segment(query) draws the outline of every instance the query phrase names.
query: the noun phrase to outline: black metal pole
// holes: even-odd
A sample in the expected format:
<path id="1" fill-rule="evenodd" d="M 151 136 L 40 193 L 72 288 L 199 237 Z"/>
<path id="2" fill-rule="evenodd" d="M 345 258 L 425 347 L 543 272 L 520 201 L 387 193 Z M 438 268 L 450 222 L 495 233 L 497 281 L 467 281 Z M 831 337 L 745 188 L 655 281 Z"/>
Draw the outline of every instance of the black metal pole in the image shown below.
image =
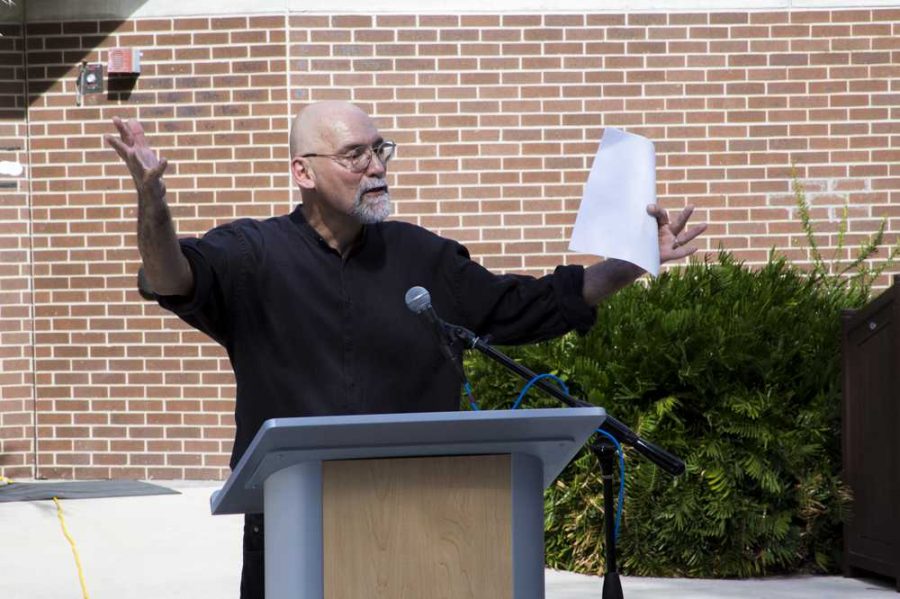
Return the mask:
<path id="1" fill-rule="evenodd" d="M 604 501 L 604 522 L 605 534 L 606 564 L 602 594 L 602 599 L 623 599 L 623 592 L 617 566 L 615 519 L 615 506 L 613 484 L 613 473 L 616 453 L 615 446 L 604 440 L 590 446 L 599 459 L 602 480 Z"/>
<path id="2" fill-rule="evenodd" d="M 610 434 L 619 442 L 633 447 L 648 459 L 664 470 L 674 475 L 683 474 L 685 467 L 684 462 L 674 455 L 640 437 L 624 424 L 607 414 L 606 420 L 599 427 Z M 519 364 L 462 326 L 443 323 L 449 334 L 465 343 L 469 347 L 477 350 L 502 365 L 527 381 L 534 379 L 537 375 L 527 368 Z M 589 403 L 569 395 L 556 386 L 541 378 L 533 384 L 571 407 L 596 407 Z"/>

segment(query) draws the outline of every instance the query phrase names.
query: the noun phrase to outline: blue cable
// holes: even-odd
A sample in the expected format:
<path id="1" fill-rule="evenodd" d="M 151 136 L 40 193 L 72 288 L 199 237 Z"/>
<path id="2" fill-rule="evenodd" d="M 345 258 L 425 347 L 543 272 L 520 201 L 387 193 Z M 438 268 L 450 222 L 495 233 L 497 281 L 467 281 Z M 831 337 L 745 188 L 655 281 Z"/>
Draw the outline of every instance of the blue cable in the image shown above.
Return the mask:
<path id="1" fill-rule="evenodd" d="M 554 375 L 547 373 L 543 374 L 537 375 L 527 382 L 527 383 L 523 388 L 511 409 L 517 409 L 521 403 L 528 390 L 539 380 L 547 378 L 554 379 L 567 395 L 569 391 L 565 383 L 559 378 Z"/>
<path id="2" fill-rule="evenodd" d="M 625 473 L 624 452 L 619 441 L 606 431 L 596 428 L 596 432 L 601 434 L 608 438 L 615 445 L 619 460 L 620 481 L 614 530 L 615 539 L 618 540 L 624 501 L 625 487 L 624 489 Z M 511 409 L 517 409 L 523 400 L 526 393 L 537 381 L 547 378 L 553 379 L 568 395 L 569 391 L 564 381 L 554 375 L 547 373 L 534 376 L 523 388 Z M 470 401 L 470 407 L 477 412 L 479 408 L 472 394 L 472 387 L 467 379 L 463 385 Z"/>
<path id="3" fill-rule="evenodd" d="M 618 454 L 619 459 L 620 481 L 618 498 L 618 502 L 615 519 L 615 525 L 614 529 L 615 539 L 618 540 L 619 532 L 624 500 L 624 486 L 625 474 L 624 453 L 620 443 L 612 435 L 605 431 L 598 428 L 596 432 L 601 434 L 608 438 L 614 445 Z"/>
<path id="4" fill-rule="evenodd" d="M 624 486 L 625 474 L 624 453 L 620 443 L 611 435 L 607 432 L 597 428 L 598 433 L 602 434 L 610 439 L 616 448 L 619 459 L 620 481 L 615 522 L 614 534 L 617 541 L 618 539 L 621 519 L 623 508 L 625 491 Z M 569 391 L 566 385 L 560 378 L 548 373 L 534 376 L 523 388 L 513 405 L 512 409 L 517 409 L 520 405 L 527 391 L 538 381 L 545 378 L 550 378 L 557 382 L 568 395 Z"/>
<path id="5" fill-rule="evenodd" d="M 478 411 L 480 410 L 474 397 L 472 388 L 470 383 L 467 378 L 464 383 L 464 388 L 467 395 L 469 399 L 469 405 L 473 411 Z"/>

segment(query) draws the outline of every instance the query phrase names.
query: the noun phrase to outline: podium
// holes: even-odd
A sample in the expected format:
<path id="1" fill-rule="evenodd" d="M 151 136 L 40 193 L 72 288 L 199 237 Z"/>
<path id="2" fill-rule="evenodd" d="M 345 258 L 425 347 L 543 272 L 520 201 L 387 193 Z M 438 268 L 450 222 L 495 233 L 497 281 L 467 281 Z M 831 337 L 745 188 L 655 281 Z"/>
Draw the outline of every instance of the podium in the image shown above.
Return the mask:
<path id="1" fill-rule="evenodd" d="M 607 416 L 603 408 L 564 408 L 506 411 L 442 412 L 273 419 L 265 422 L 222 489 L 211 495 L 212 514 L 265 513 L 265 574 L 267 599 L 482 599 L 543 599 L 544 587 L 543 489 L 548 487 Z"/>

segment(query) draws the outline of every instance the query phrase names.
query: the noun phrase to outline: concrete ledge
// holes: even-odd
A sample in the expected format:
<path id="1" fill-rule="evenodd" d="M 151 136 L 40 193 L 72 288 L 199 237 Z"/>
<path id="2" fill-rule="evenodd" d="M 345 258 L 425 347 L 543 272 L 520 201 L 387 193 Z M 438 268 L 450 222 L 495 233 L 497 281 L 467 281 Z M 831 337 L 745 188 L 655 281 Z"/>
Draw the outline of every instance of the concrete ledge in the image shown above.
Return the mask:
<path id="1" fill-rule="evenodd" d="M 8 6 L 0 0 L 0 22 L 20 21 L 24 18 L 27 22 L 164 17 L 278 14 L 330 14 L 353 13 L 376 14 L 499 14 L 588 12 L 592 13 L 757 11 L 892 7 L 897 6 L 897 0 L 759 0 L 749 3 L 745 0 L 608 0 L 600 4 L 595 0 L 496 0 L 487 12 L 481 0 L 454 0 L 448 1 L 395 0 L 388 4 L 374 6 L 370 0 L 344 0 L 330 3 L 299 0 L 178 0 L 50 0 L 31 1 L 25 6 L 25 0 L 16 0 L 16 5 Z"/>
<path id="2" fill-rule="evenodd" d="M 96 597 L 126 597 L 130 599 L 237 599 L 238 595 L 241 561 L 242 516 L 210 516 L 209 496 L 222 482 L 152 481 L 177 490 L 182 494 L 61 501 L 68 529 L 77 544 L 89 594 Z M 0 550 L 0 595 L 5 599 L 55 599 L 80 596 L 79 582 L 70 547 L 62 534 L 53 501 L 0 503 L 0 527 L 4 531 Z M 887 598 L 897 596 L 889 583 L 833 577 L 805 577 L 752 580 L 693 580 L 624 577 L 622 585 L 627 599 L 760 599 Z M 601 597 L 602 578 L 547 570 L 546 575 L 546 599 L 584 599 Z"/>

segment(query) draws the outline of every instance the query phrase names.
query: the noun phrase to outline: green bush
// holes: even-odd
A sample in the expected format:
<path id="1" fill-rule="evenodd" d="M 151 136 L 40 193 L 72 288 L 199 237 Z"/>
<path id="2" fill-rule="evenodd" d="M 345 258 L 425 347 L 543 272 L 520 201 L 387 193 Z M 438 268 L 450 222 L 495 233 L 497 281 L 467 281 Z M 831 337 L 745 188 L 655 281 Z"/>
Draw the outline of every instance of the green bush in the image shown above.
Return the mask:
<path id="1" fill-rule="evenodd" d="M 537 373 L 550 372 L 565 380 L 573 394 L 600 406 L 650 440 L 685 459 L 686 474 L 673 479 L 632 450 L 626 451 L 626 497 L 619 542 L 622 573 L 655 576 L 740 577 L 795 571 L 831 571 L 839 563 L 840 529 L 850 497 L 840 478 L 840 310 L 865 303 L 868 285 L 823 284 L 829 278 L 811 275 L 774 256 L 762 269 L 748 269 L 723 252 L 714 263 L 696 263 L 666 272 L 647 285 L 632 285 L 599 306 L 596 326 L 585 337 L 570 335 L 552 342 L 505 350 Z M 546 559 L 550 567 L 589 573 L 603 571 L 602 487 L 597 461 L 591 453 L 583 450 L 546 494 Z M 466 364 L 480 404 L 486 408 L 509 408 L 524 383 L 482 357 L 472 355 Z M 556 400 L 538 390 L 531 390 L 525 403 L 527 407 L 555 407 Z"/>
<path id="2" fill-rule="evenodd" d="M 510 355 L 536 372 L 554 374 L 566 382 L 572 394 L 601 407 L 651 441 L 679 455 L 686 463 L 686 474 L 675 479 L 627 448 L 626 502 L 619 539 L 621 571 L 626 574 L 657 576 L 736 577 L 803 571 L 833 571 L 840 562 L 841 529 L 851 498 L 840 478 L 840 311 L 862 306 L 882 273 L 900 256 L 900 239 L 876 265 L 871 260 L 883 242 L 886 221 L 858 248 L 852 261 L 843 261 L 848 220 L 845 207 L 831 256 L 824 257 L 817 241 L 805 192 L 795 175 L 794 192 L 811 263 L 804 271 L 772 253 L 766 266 L 752 271 L 721 251 L 715 263 L 695 263 L 666 272 L 646 285 L 632 285 L 599 306 L 596 326 L 584 338 L 571 334 L 553 342 L 507 349 Z M 545 494 L 546 562 L 551 567 L 588 573 L 603 571 L 602 486 L 595 456 L 582 450 Z M 480 355 L 469 355 L 466 366 L 483 408 L 510 408 L 523 382 Z M 530 407 L 558 407 L 557 401 L 534 389 L 525 404 Z"/>

